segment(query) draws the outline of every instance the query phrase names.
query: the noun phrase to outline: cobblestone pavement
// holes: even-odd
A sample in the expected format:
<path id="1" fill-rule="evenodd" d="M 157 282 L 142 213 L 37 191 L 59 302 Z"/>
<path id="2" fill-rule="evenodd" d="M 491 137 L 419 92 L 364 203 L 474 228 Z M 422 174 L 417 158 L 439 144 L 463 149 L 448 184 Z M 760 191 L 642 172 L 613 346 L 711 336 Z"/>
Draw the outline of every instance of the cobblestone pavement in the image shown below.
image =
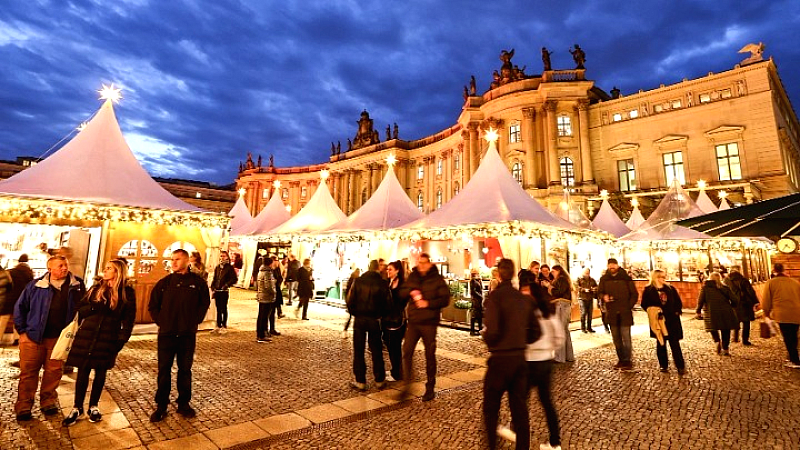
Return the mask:
<path id="1" fill-rule="evenodd" d="M 256 309 L 251 292 L 237 291 L 232 295 L 229 333 L 221 336 L 202 331 L 198 336 L 192 402 L 199 415 L 188 421 L 171 410 L 168 418 L 156 425 L 147 420 L 154 407 L 156 359 L 154 335 L 136 336 L 120 354 L 117 367 L 109 373 L 106 389 L 128 423 L 133 439 L 93 440 L 105 450 L 143 445 L 149 448 L 214 448 L 236 445 L 241 449 L 467 449 L 485 447 L 481 412 L 482 396 L 481 369 L 486 353 L 484 344 L 464 331 L 440 328 L 438 347 L 440 377 L 452 383 L 441 387 L 433 402 L 380 403 L 394 390 L 359 392 L 350 389 L 352 340 L 341 338 L 344 311 L 312 304 L 309 311 L 310 321 L 295 320 L 292 308 L 285 308 L 288 317 L 277 322 L 282 335 L 265 344 L 255 343 L 254 318 Z M 682 449 L 731 448 L 800 449 L 800 372 L 782 367 L 785 351 L 779 338 L 756 340 L 754 348 L 733 344 L 729 358 L 716 355 L 700 321 L 684 321 L 686 338 L 682 342 L 689 372 L 686 376 L 659 373 L 652 339 L 643 334 L 634 338 L 635 372 L 614 372 L 615 354 L 608 335 L 572 333 L 577 348 L 595 347 L 579 353 L 577 362 L 559 366 L 554 379 L 554 395 L 561 421 L 564 449 Z M 90 448 L 75 438 L 76 427 L 61 429 L 59 420 L 46 420 L 35 411 L 35 420 L 22 426 L 14 420 L 12 407 L 16 394 L 15 371 L 7 363 L 16 358 L 16 348 L 1 348 L 0 359 L 0 449 L 35 449 Z M 530 398 L 532 444 L 545 441 L 547 430 L 537 398 Z M 275 418 L 297 419 L 296 427 L 273 429 L 270 425 Z M 341 405 L 337 413 L 331 414 L 325 405 Z M 500 422 L 508 422 L 508 411 L 504 405 Z M 416 370 L 419 378 L 425 375 L 421 363 Z M 68 397 L 62 397 L 62 406 L 69 409 Z M 416 360 L 424 359 L 419 351 Z"/>

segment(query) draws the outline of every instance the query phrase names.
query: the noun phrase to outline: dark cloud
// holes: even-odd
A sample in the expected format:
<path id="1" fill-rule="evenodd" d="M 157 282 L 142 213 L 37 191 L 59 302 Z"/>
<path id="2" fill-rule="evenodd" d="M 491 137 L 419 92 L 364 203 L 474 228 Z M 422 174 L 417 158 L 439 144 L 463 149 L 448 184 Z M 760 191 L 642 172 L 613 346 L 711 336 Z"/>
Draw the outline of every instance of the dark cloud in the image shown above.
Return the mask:
<path id="1" fill-rule="evenodd" d="M 800 53 L 793 35 L 800 24 L 800 4 L 795 0 L 769 1 L 618 1 L 533 3 L 520 1 L 404 2 L 263 2 L 252 0 L 207 2 L 135 0 L 113 2 L 41 0 L 3 4 L 0 17 L 0 159 L 12 159 L 20 155 L 41 155 L 100 107 L 94 91 L 104 82 L 123 86 L 125 98 L 116 111 L 133 150 L 153 174 L 229 183 L 247 152 L 274 156 L 279 166 L 302 165 L 327 161 L 331 142 L 353 138 L 361 109 L 368 109 L 382 135 L 387 124 L 398 122 L 402 139 L 419 139 L 453 125 L 462 106 L 461 89 L 474 73 L 481 92 L 487 89 L 501 49 L 516 49 L 515 63 L 532 75 L 541 71 L 540 49 L 543 45 L 553 51 L 553 67 L 568 68 L 574 64 L 567 50 L 577 42 L 587 53 L 587 76 L 608 92 L 615 85 L 627 94 L 731 68 L 745 56 L 736 53 L 746 43 L 763 41 L 776 61 L 791 99 L 798 101 L 800 84 L 794 75 L 800 68 Z"/>

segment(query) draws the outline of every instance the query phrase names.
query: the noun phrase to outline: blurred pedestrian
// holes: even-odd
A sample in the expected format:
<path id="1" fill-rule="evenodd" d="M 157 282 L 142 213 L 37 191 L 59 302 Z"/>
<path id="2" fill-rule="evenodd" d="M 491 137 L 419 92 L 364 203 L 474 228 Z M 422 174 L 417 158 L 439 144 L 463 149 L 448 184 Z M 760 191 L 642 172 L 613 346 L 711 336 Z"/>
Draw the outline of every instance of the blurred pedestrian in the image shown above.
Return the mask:
<path id="1" fill-rule="evenodd" d="M 353 285 L 358 278 L 361 274 L 360 268 L 354 268 L 349 277 L 344 289 L 344 298 L 346 303 L 349 293 Z M 344 325 L 342 334 L 345 339 L 347 336 L 347 332 L 350 326 L 352 319 L 352 315 L 347 314 L 349 315 Z"/>
<path id="2" fill-rule="evenodd" d="M 666 272 L 657 268 L 651 274 L 649 283 L 645 288 L 642 295 L 641 307 L 647 312 L 650 319 L 650 336 L 656 339 L 656 353 L 661 372 L 667 373 L 668 369 L 667 343 L 669 345 L 678 374 L 683 375 L 685 371 L 685 363 L 679 341 L 684 338 L 680 317 L 683 308 L 682 301 L 677 290 L 666 282 Z"/>
<path id="3" fill-rule="evenodd" d="M 790 359 L 785 365 L 790 368 L 800 369 L 800 358 L 798 354 L 798 331 L 800 327 L 800 283 L 786 276 L 783 264 L 775 263 L 773 269 L 774 277 L 767 282 L 762 291 L 762 300 L 761 304 L 765 317 L 778 323 Z"/>
<path id="4" fill-rule="evenodd" d="M 227 332 L 229 292 L 230 287 L 236 284 L 237 278 L 234 268 L 230 263 L 228 252 L 222 251 L 220 254 L 220 261 L 214 271 L 214 275 L 211 286 L 217 312 L 216 317 L 216 328 L 211 332 L 217 332 L 223 334 Z"/>
<path id="5" fill-rule="evenodd" d="M 731 330 L 738 329 L 738 320 L 734 309 L 735 301 L 729 288 L 722 284 L 722 276 L 717 272 L 712 272 L 704 283 L 698 298 L 696 314 L 704 319 L 705 330 L 710 333 L 715 344 L 717 355 L 730 356 L 729 349 Z"/>
<path id="6" fill-rule="evenodd" d="M 582 276 L 576 280 L 576 285 L 579 299 L 581 327 L 582 332 L 587 333 L 596 333 L 592 326 L 593 314 L 593 307 L 597 291 L 597 282 L 590 276 L 590 269 L 587 267 L 583 269 Z"/>
<path id="7" fill-rule="evenodd" d="M 632 312 L 638 300 L 638 292 L 632 279 L 625 269 L 621 268 L 615 258 L 609 258 L 607 264 L 607 270 L 600 279 L 598 285 L 598 298 L 602 300 L 606 309 L 607 319 L 618 358 L 618 362 L 614 367 L 615 369 L 628 370 L 632 369 L 632 355 L 631 328 L 634 322 Z"/>
<path id="8" fill-rule="evenodd" d="M 274 276 L 272 268 L 273 262 L 271 258 L 268 257 L 262 260 L 262 266 L 259 271 L 256 284 L 257 288 L 258 314 L 256 324 L 257 343 L 271 342 L 270 326 L 269 321 L 273 321 L 272 326 L 274 330 L 274 312 L 276 297 L 276 292 Z"/>
<path id="9" fill-rule="evenodd" d="M 742 275 L 737 268 L 732 268 L 728 276 L 722 283 L 731 289 L 738 301 L 735 309 L 738 321 L 742 325 L 735 330 L 734 329 L 733 342 L 739 342 L 740 335 L 739 328 L 741 328 L 741 341 L 744 346 L 751 346 L 752 344 L 750 340 L 751 322 L 755 320 L 755 314 L 759 301 L 754 289 L 749 280 Z"/>
<path id="10" fill-rule="evenodd" d="M 565 337 L 563 346 L 556 350 L 555 361 L 559 363 L 570 362 L 574 362 L 575 360 L 571 338 L 569 331 L 569 325 L 571 320 L 572 304 L 572 283 L 568 273 L 561 265 L 553 265 L 551 273 L 554 278 L 549 288 L 549 293 L 552 298 L 551 302 L 555 305 L 556 315 L 560 321 Z"/>
<path id="11" fill-rule="evenodd" d="M 298 295 L 299 299 L 297 307 L 295 311 L 295 317 L 299 316 L 302 309 L 302 320 L 308 320 L 307 313 L 310 299 L 314 296 L 315 288 L 314 283 L 313 272 L 310 259 L 306 258 L 298 272 Z"/>
<path id="12" fill-rule="evenodd" d="M 477 269 L 471 269 L 471 276 L 469 285 L 471 301 L 470 316 L 470 335 L 475 336 L 479 335 L 483 325 L 483 284 Z"/>
<path id="13" fill-rule="evenodd" d="M 391 294 L 388 283 L 382 278 L 379 272 L 379 264 L 377 260 L 371 260 L 368 270 L 355 281 L 347 298 L 347 309 L 353 318 L 353 372 L 355 380 L 350 383 L 353 388 L 363 391 L 367 389 L 365 351 L 367 344 L 372 358 L 373 374 L 376 388 L 380 389 L 385 386 L 385 366 L 383 358 L 383 352 L 382 333 L 380 319 L 385 316 L 388 310 Z"/>
<path id="14" fill-rule="evenodd" d="M 272 272 L 275 285 L 275 296 L 274 309 L 271 311 L 269 320 L 270 326 L 269 334 L 273 336 L 279 336 L 282 334 L 275 329 L 275 316 L 282 319 L 285 315 L 282 311 L 282 307 L 284 303 L 282 285 L 284 278 L 285 270 L 279 259 L 273 255 L 269 257 L 272 262 Z"/>
<path id="15" fill-rule="evenodd" d="M 401 296 L 400 292 L 400 288 L 403 284 L 405 279 L 402 263 L 398 260 L 387 264 L 387 272 L 389 287 L 391 294 L 391 301 L 389 305 L 388 310 L 381 323 L 383 332 L 383 341 L 386 347 L 391 365 L 391 376 L 394 381 L 399 381 L 403 379 L 402 356 L 402 343 L 406 329 L 406 308 L 408 301 L 408 297 Z"/>
<path id="16" fill-rule="evenodd" d="M 292 306 L 294 298 L 296 297 L 298 283 L 297 279 L 300 266 L 300 261 L 291 253 L 289 253 L 286 268 L 286 277 L 285 281 L 287 288 L 287 297 L 286 306 Z"/>
<path id="17" fill-rule="evenodd" d="M 18 259 L 18 264 L 14 267 L 8 270 L 8 272 L 12 280 L 12 290 L 6 294 L 6 301 L 0 311 L 0 333 L 5 333 L 6 321 L 12 320 L 12 345 L 18 345 L 19 341 L 19 335 L 16 329 L 13 325 L 13 315 L 14 307 L 26 286 L 35 278 L 32 270 L 28 264 L 28 254 L 21 254 Z"/>

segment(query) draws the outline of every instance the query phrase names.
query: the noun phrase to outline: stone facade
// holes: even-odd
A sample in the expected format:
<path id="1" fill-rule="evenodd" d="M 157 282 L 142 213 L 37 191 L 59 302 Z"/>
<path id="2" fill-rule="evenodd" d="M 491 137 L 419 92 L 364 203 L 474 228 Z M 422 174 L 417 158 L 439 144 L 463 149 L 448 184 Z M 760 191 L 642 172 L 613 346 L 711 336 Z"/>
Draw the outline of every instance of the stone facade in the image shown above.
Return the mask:
<path id="1" fill-rule="evenodd" d="M 521 75 L 515 80 L 498 84 L 481 95 L 465 88 L 463 109 L 454 126 L 418 140 L 398 139 L 396 131 L 393 138 L 344 152 L 332 147 L 330 161 L 319 165 L 287 168 L 241 166 L 236 188 L 246 188 L 248 205 L 254 215 L 268 202 L 275 181 L 280 180 L 286 202 L 296 214 L 316 189 L 321 169 L 330 170 L 328 182 L 335 200 L 346 214 L 352 213 L 366 201 L 379 184 L 387 168 L 386 159 L 391 154 L 397 159 L 396 174 L 412 201 L 427 213 L 448 201 L 469 181 L 487 147 L 482 134 L 491 127 L 499 131 L 498 152 L 526 191 L 552 209 L 563 197 L 563 185 L 569 184 L 572 197 L 588 212 L 601 189 L 626 197 L 651 197 L 654 204 L 666 190 L 673 174 L 683 176 L 684 185 L 693 188 L 700 179 L 706 181 L 712 199 L 717 200 L 714 190 L 728 190 L 730 203 L 744 203 L 798 191 L 800 160 L 800 127 L 772 59 L 646 91 L 621 97 L 615 88 L 610 96 L 585 77 L 585 69 L 549 70 L 534 76 Z"/>

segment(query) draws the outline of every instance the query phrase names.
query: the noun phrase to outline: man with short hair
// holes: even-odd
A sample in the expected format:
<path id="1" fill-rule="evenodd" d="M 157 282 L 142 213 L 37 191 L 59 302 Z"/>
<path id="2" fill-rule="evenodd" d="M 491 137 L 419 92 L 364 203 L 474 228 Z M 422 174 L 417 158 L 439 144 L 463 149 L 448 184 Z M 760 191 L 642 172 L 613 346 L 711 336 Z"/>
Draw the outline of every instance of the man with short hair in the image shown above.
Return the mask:
<path id="1" fill-rule="evenodd" d="M 591 276 L 589 267 L 583 268 L 582 276 L 575 281 L 578 292 L 578 296 L 580 304 L 580 311 L 581 329 L 583 333 L 596 333 L 592 327 L 593 311 L 593 304 L 597 289 L 597 282 Z"/>
<path id="2" fill-rule="evenodd" d="M 437 365 L 435 353 L 436 349 L 436 334 L 440 319 L 441 309 L 449 305 L 450 299 L 450 291 L 444 279 L 430 260 L 430 256 L 426 253 L 420 253 L 418 263 L 400 289 L 400 296 L 410 298 L 407 308 L 407 328 L 402 350 L 403 358 L 404 387 L 401 397 L 406 399 L 409 395 L 410 385 L 413 381 L 413 355 L 418 342 L 421 338 L 425 347 L 426 370 L 427 379 L 425 393 L 422 398 L 423 402 L 435 399 L 434 389 L 436 378 Z"/>
<path id="3" fill-rule="evenodd" d="M 288 258 L 285 281 L 287 286 L 287 294 L 288 298 L 285 306 L 292 306 L 292 303 L 297 293 L 298 281 L 298 271 L 301 265 L 299 260 L 291 253 L 289 253 Z"/>
<path id="4" fill-rule="evenodd" d="M 227 332 L 228 307 L 229 295 L 229 288 L 236 284 L 238 278 L 234 269 L 230 262 L 228 251 L 222 251 L 220 254 L 220 259 L 219 263 L 215 269 L 211 286 L 217 312 L 216 317 L 216 328 L 211 332 L 219 332 L 221 335 Z"/>
<path id="5" fill-rule="evenodd" d="M 619 266 L 616 258 L 608 258 L 607 270 L 598 283 L 598 297 L 606 307 L 607 320 L 611 330 L 612 338 L 618 358 L 618 362 L 614 367 L 615 369 L 628 370 L 632 369 L 632 356 L 631 327 L 633 323 L 633 315 L 632 311 L 638 300 L 638 292 L 632 279 L 625 270 Z"/>
<path id="6" fill-rule="evenodd" d="M 63 372 L 63 362 L 49 359 L 52 351 L 63 329 L 74 319 L 77 302 L 82 299 L 86 291 L 83 281 L 69 271 L 68 261 L 62 255 L 48 258 L 47 265 L 48 272 L 42 277 L 29 283 L 25 288 L 15 306 L 14 313 L 14 324 L 20 336 L 20 371 L 18 397 L 15 406 L 16 419 L 20 421 L 31 420 L 35 394 L 39 383 L 39 370 L 44 368 L 40 391 L 40 410 L 46 415 L 53 415 L 59 413 L 56 390 Z"/>
<path id="7" fill-rule="evenodd" d="M 762 293 L 761 307 L 765 317 L 773 320 L 778 323 L 790 360 L 785 364 L 788 368 L 800 369 L 800 356 L 798 356 L 798 331 L 800 327 L 800 283 L 785 275 L 783 263 L 775 263 L 773 267 L 773 278 L 768 281 L 764 287 Z"/>
<path id="8" fill-rule="evenodd" d="M 197 328 L 203 321 L 210 304 L 210 295 L 205 280 L 189 270 L 189 253 L 182 249 L 178 249 L 172 252 L 171 261 L 172 273 L 158 281 L 152 291 L 148 308 L 151 316 L 158 327 L 157 349 L 158 363 L 157 390 L 155 395 L 156 409 L 150 417 L 150 422 L 159 422 L 166 417 L 171 387 L 171 374 L 173 363 L 177 357 L 178 372 L 177 376 L 178 404 L 177 412 L 187 418 L 196 417 L 196 412 L 189 404 L 192 393 L 192 376 L 191 369 L 195 352 Z"/>
<path id="9" fill-rule="evenodd" d="M 369 270 L 360 276 L 354 283 L 347 298 L 347 310 L 354 317 L 353 332 L 353 370 L 355 381 L 350 384 L 355 389 L 363 391 L 367 389 L 366 378 L 365 346 L 368 342 L 372 360 L 374 378 L 376 387 L 381 390 L 385 385 L 385 366 L 383 358 L 383 346 L 380 320 L 387 312 L 391 294 L 387 283 L 380 275 L 378 261 L 372 260 L 369 264 Z"/>
<path id="10" fill-rule="evenodd" d="M 488 296 L 484 304 L 484 328 L 482 334 L 491 355 L 487 361 L 487 368 L 484 381 L 484 396 L 483 413 L 490 450 L 496 448 L 498 415 L 503 394 L 507 392 L 512 421 L 517 432 L 516 441 L 516 449 L 528 449 L 530 441 L 528 408 L 527 407 L 527 364 L 525 353 L 528 343 L 533 343 L 541 335 L 532 299 L 524 295 L 512 286 L 511 280 L 514 276 L 515 270 L 513 261 L 504 258 L 497 263 L 500 283 Z"/>

